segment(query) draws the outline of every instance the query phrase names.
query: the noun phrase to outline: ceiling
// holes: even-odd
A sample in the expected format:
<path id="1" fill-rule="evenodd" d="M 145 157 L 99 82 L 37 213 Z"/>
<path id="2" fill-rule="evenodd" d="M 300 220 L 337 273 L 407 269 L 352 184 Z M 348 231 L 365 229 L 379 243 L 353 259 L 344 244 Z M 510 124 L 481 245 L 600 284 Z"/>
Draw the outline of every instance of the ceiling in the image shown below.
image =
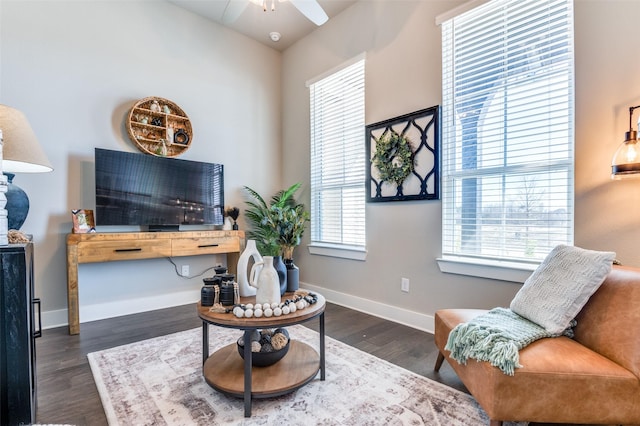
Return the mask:
<path id="1" fill-rule="evenodd" d="M 222 18 L 226 7 L 230 0 L 168 0 L 173 4 L 232 29 L 281 52 L 318 27 L 308 19 L 289 2 L 285 0 L 274 0 L 275 11 L 270 10 L 272 0 L 267 0 L 268 9 L 264 11 L 262 7 L 250 2 L 236 21 L 229 23 L 225 23 Z M 358 1 L 356 0 L 317 0 L 330 19 Z M 278 32 L 281 36 L 279 41 L 275 42 L 270 39 L 270 32 Z"/>

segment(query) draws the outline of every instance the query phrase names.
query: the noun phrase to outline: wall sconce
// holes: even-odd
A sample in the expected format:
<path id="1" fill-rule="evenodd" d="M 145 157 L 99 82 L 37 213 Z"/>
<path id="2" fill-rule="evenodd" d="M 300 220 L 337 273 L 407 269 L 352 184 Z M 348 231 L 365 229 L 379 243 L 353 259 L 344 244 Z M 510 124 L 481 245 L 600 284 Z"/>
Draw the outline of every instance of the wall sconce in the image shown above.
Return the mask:
<path id="1" fill-rule="evenodd" d="M 614 155 L 612 162 L 612 168 L 611 179 L 618 180 L 626 178 L 640 177 L 640 145 L 638 144 L 637 133 L 632 127 L 632 121 L 633 111 L 640 107 L 640 105 L 629 108 L 629 131 L 625 133 L 625 139 Z"/>

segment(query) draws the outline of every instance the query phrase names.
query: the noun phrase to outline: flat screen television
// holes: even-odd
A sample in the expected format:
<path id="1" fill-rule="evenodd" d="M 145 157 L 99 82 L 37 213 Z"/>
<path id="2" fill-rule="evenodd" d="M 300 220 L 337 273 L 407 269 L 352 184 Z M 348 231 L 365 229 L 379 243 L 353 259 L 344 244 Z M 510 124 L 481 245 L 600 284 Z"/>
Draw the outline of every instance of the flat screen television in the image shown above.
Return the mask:
<path id="1" fill-rule="evenodd" d="M 180 225 L 222 225 L 224 220 L 224 184 L 222 164 L 200 162 L 95 148 L 95 163 L 96 225 L 140 226 L 152 231 L 178 230 Z"/>

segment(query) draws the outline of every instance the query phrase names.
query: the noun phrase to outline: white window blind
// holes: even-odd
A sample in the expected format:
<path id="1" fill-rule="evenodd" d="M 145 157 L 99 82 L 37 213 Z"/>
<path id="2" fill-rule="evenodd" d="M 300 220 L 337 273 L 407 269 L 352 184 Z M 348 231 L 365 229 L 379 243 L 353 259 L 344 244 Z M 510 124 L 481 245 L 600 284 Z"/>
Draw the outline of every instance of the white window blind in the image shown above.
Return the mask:
<path id="1" fill-rule="evenodd" d="M 365 175 L 364 112 L 364 59 L 360 59 L 310 84 L 311 154 L 311 244 L 326 245 L 339 248 L 365 249 L 365 190 L 364 185 Z"/>
<path id="2" fill-rule="evenodd" d="M 443 71 L 442 178 L 443 214 L 443 256 L 538 262 L 557 244 L 573 244 L 573 161 L 574 155 L 573 13 L 571 0 L 494 0 L 442 22 Z"/>

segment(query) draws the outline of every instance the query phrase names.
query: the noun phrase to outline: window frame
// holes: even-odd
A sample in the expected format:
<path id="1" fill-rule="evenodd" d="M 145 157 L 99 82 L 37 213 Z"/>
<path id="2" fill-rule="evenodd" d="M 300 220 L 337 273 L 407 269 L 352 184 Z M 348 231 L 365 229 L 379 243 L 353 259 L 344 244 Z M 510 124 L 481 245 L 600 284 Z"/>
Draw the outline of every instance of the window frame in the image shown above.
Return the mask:
<path id="1" fill-rule="evenodd" d="M 306 85 L 309 89 L 310 113 L 310 190 L 311 206 L 310 241 L 308 248 L 310 254 L 364 261 L 366 258 L 366 203 L 364 182 L 365 178 L 365 140 L 364 129 L 365 117 L 364 113 L 365 103 L 365 79 L 366 55 L 362 53 L 308 81 Z M 319 236 L 322 232 L 316 228 L 321 225 L 322 217 L 318 218 L 317 210 L 323 208 L 318 206 L 319 200 L 318 195 L 324 189 L 315 187 L 323 174 L 315 168 L 318 160 L 315 156 L 315 144 L 322 141 L 322 135 L 317 139 L 315 127 L 315 121 L 319 115 L 314 116 L 315 111 L 322 108 L 321 104 L 314 105 L 314 96 L 313 85 L 321 83 L 331 78 L 339 77 L 350 68 L 356 65 L 362 67 L 358 82 L 361 86 L 361 106 L 360 103 L 361 116 L 357 118 L 357 125 L 348 126 L 353 134 L 357 128 L 357 137 L 352 136 L 345 138 L 349 141 L 357 142 L 358 150 L 351 158 L 363 158 L 359 161 L 361 178 L 355 179 L 348 183 L 343 182 L 339 184 L 326 186 L 325 190 L 341 188 L 351 188 L 352 191 L 358 187 L 361 192 L 361 202 L 358 207 L 348 210 L 362 215 L 361 234 L 362 245 L 356 243 L 359 241 L 344 241 L 344 230 L 340 231 L 340 242 L 323 240 Z M 340 208 L 341 224 L 344 218 L 344 209 Z M 342 178 L 346 177 L 343 169 Z M 350 167 L 350 174 L 354 168 Z"/>
<path id="2" fill-rule="evenodd" d="M 442 144 L 443 150 L 442 191 L 443 213 L 442 256 L 436 259 L 442 272 L 489 278 L 517 282 L 523 282 L 541 261 L 539 257 L 530 261 L 497 256 L 467 255 L 455 251 L 453 237 L 456 233 L 452 230 L 448 235 L 447 226 L 451 226 L 451 218 L 455 216 L 455 210 L 445 211 L 451 204 L 461 209 L 462 205 L 451 199 L 453 192 L 446 186 L 451 184 L 452 175 L 467 173 L 480 178 L 487 173 L 476 166 L 475 172 L 459 171 L 451 172 L 448 168 L 449 155 L 447 148 L 451 141 L 452 132 L 443 131 Z M 568 122 L 568 149 L 570 154 L 566 164 L 555 164 L 556 167 L 565 167 L 567 175 L 567 204 L 570 209 L 570 222 L 567 227 L 568 239 L 565 244 L 573 244 L 574 233 L 573 229 L 575 220 L 574 197 L 575 147 L 574 149 L 575 131 L 574 106 L 575 102 L 575 74 L 572 66 L 568 72 L 569 86 L 569 98 L 567 106 Z M 445 46 L 445 36 L 443 28 L 443 127 L 456 125 L 451 121 L 455 114 L 447 101 L 454 101 L 455 81 L 451 78 L 447 79 L 446 70 L 448 66 L 445 61 L 450 61 L 455 68 L 454 45 L 448 52 Z M 436 18 L 436 24 L 453 25 L 450 21 L 462 14 L 491 2 L 481 1 L 471 7 L 453 10 Z M 573 27 L 570 23 L 567 35 L 571 42 L 570 60 L 572 65 L 576 62 L 573 50 Z M 567 2 L 569 18 L 573 22 L 573 11 L 571 3 Z M 503 179 L 518 173 L 502 172 Z M 553 160 L 547 163 L 548 170 L 553 170 Z M 519 168 L 526 171 L 529 166 L 533 172 L 534 167 L 525 165 Z M 477 208 L 474 214 L 477 222 L 479 214 Z M 476 126 L 476 131 L 480 132 L 481 126 Z M 476 189 L 475 195 L 481 194 L 480 190 Z M 480 138 L 476 135 L 476 142 Z M 506 158 L 506 151 L 502 156 Z M 506 4 L 505 0 L 499 3 Z M 452 83 L 447 86 L 448 80 Z M 482 108 L 487 106 L 483 103 Z"/>

